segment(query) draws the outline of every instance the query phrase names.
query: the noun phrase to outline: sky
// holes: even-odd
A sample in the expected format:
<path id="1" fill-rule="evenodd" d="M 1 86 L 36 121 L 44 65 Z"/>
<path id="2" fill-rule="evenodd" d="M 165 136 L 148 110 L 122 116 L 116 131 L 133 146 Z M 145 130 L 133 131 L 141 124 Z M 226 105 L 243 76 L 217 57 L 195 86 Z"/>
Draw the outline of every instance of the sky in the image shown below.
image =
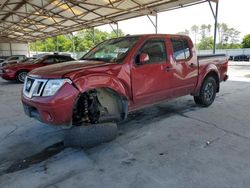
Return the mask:
<path id="1" fill-rule="evenodd" d="M 164 12 L 158 14 L 158 33 L 162 33 L 173 34 L 190 29 L 192 25 L 197 24 L 195 25 L 208 24 L 214 25 L 214 19 L 210 8 L 208 3 L 204 3 L 202 4 L 193 6 L 175 10 Z M 219 6 L 218 23 L 225 23 L 241 32 L 240 38 L 243 38 L 246 34 L 250 33 L 250 24 L 249 20 L 250 16 L 250 0 L 219 0 Z M 119 22 L 119 28 L 126 34 L 141 34 L 154 33 L 155 29 L 146 16 Z M 106 25 L 97 28 L 103 31 L 111 31 L 110 26 Z"/>

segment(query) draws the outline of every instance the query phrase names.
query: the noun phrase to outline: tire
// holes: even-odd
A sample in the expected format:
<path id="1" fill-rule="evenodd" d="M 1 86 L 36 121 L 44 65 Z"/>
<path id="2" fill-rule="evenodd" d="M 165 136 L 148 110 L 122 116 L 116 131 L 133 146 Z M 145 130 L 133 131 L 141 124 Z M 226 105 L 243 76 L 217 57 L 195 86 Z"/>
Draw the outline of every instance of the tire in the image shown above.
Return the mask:
<path id="1" fill-rule="evenodd" d="M 80 126 L 74 127 L 69 130 L 67 130 L 64 139 L 64 145 L 67 147 L 77 147 L 90 148 L 98 145 L 102 143 L 108 142 L 116 138 L 118 133 L 117 126 L 115 123 L 103 123 L 101 124 L 94 124 L 87 126 Z"/>
<path id="2" fill-rule="evenodd" d="M 28 72 L 26 71 L 19 71 L 16 75 L 16 81 L 19 83 L 24 83 L 25 79 L 25 77 L 26 77 Z"/>
<path id="3" fill-rule="evenodd" d="M 199 106 L 206 107 L 210 106 L 214 101 L 216 96 L 217 89 L 217 85 L 216 81 L 214 77 L 207 77 L 204 81 L 201 87 L 200 93 L 199 96 L 194 96 L 194 99 L 195 103 L 199 105 Z"/>

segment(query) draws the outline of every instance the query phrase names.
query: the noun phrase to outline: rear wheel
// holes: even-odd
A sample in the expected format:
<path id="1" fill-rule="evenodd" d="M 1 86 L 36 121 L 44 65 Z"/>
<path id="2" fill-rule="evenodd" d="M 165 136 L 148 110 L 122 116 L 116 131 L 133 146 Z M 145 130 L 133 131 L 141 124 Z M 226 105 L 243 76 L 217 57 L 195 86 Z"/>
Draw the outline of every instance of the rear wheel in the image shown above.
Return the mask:
<path id="1" fill-rule="evenodd" d="M 21 71 L 17 73 L 16 76 L 16 81 L 20 83 L 24 83 L 25 79 L 25 77 L 26 77 L 28 72 L 26 71 Z"/>
<path id="2" fill-rule="evenodd" d="M 216 80 L 212 77 L 207 77 L 204 81 L 201 87 L 200 93 L 199 96 L 194 96 L 194 99 L 195 103 L 203 107 L 207 107 L 211 105 L 214 101 L 216 96 L 217 86 Z"/>

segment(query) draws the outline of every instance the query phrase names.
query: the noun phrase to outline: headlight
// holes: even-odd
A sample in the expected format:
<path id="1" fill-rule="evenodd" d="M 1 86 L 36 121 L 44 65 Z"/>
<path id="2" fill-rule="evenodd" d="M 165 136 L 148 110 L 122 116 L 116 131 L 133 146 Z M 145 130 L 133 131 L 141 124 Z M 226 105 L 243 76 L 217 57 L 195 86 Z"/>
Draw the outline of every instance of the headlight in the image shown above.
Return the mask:
<path id="1" fill-rule="evenodd" d="M 44 89 L 42 96 L 51 96 L 55 94 L 65 83 L 70 83 L 71 85 L 72 81 L 68 79 L 51 79 L 53 80 L 48 80 L 48 81 L 45 86 Z"/>
<path id="2" fill-rule="evenodd" d="M 8 69 L 4 69 L 3 68 L 4 72 L 8 73 L 13 71 L 9 69 Z"/>

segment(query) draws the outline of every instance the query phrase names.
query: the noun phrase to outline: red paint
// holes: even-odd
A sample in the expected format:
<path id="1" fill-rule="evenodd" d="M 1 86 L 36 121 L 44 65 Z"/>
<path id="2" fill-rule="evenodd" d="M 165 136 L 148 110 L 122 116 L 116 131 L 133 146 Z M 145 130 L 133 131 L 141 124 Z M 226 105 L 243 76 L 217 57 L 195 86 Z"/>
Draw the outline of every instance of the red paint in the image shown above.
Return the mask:
<path id="1" fill-rule="evenodd" d="M 202 59 L 198 62 L 196 53 L 192 41 L 187 37 L 175 35 L 142 35 L 138 41 L 129 52 L 124 60 L 122 64 L 115 64 L 96 61 L 79 61 L 64 63 L 34 70 L 28 75 L 41 78 L 68 78 L 73 81 L 74 86 L 63 87 L 52 97 L 36 97 L 29 99 L 22 97 L 23 103 L 36 107 L 44 123 L 55 124 L 57 125 L 65 124 L 71 121 L 73 105 L 76 100 L 79 93 L 82 93 L 90 89 L 103 87 L 110 88 L 126 98 L 129 102 L 129 111 L 144 107 L 164 100 L 198 92 L 201 85 L 206 75 L 212 71 L 216 73 L 222 82 L 226 77 L 227 67 L 227 60 L 225 57 L 219 58 L 214 57 Z M 135 58 L 140 48 L 147 40 L 153 38 L 159 38 L 165 41 L 167 56 L 167 60 L 158 63 L 139 65 L 135 65 Z M 191 55 L 189 59 L 180 61 L 176 61 L 173 56 L 173 50 L 170 38 L 186 38 L 191 49 Z M 50 114 L 53 121 L 48 121 L 48 114 Z M 144 54 L 143 60 L 147 59 Z"/>

